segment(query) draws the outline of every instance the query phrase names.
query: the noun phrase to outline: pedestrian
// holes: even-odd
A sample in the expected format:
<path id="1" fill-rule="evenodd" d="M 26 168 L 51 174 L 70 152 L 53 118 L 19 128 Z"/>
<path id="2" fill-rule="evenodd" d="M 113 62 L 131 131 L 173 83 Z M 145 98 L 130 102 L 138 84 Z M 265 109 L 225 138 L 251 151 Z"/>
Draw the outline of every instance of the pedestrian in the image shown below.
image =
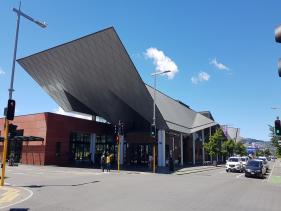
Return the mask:
<path id="1" fill-rule="evenodd" d="M 108 154 L 106 157 L 106 162 L 107 172 L 110 172 L 111 164 L 111 154 Z"/>
<path id="2" fill-rule="evenodd" d="M 174 161 L 172 157 L 170 155 L 169 160 L 169 171 L 172 172 L 174 171 Z"/>
<path id="3" fill-rule="evenodd" d="M 103 153 L 101 157 L 101 158 L 100 162 L 102 171 L 104 172 L 105 166 L 105 162 L 106 156 L 105 158 L 105 153 Z"/>

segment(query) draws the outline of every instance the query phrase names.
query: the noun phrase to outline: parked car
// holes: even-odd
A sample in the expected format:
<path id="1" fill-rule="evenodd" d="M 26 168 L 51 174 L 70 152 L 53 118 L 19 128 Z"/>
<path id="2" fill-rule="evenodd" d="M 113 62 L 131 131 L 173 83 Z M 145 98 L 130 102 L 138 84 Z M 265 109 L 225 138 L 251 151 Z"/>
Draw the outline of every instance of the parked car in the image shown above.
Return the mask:
<path id="1" fill-rule="evenodd" d="M 267 157 L 263 157 L 261 156 L 256 159 L 261 160 L 265 163 L 262 164 L 265 166 L 266 170 L 267 173 L 269 169 L 269 164 L 266 158 Z"/>
<path id="2" fill-rule="evenodd" d="M 232 171 L 236 171 L 241 172 L 243 171 L 243 167 L 241 159 L 241 157 L 231 157 L 227 160 L 226 165 L 226 170 L 227 172 Z"/>
<path id="3" fill-rule="evenodd" d="M 245 167 L 245 177 L 253 176 L 261 178 L 264 178 L 264 176 L 266 173 L 266 168 L 263 164 L 263 161 L 261 160 L 256 159 L 252 160 L 249 160 L 246 166 Z"/>
<path id="4" fill-rule="evenodd" d="M 241 157 L 242 164 L 243 168 L 244 171 L 245 169 L 245 167 L 249 159 L 246 155 L 245 157 Z"/>

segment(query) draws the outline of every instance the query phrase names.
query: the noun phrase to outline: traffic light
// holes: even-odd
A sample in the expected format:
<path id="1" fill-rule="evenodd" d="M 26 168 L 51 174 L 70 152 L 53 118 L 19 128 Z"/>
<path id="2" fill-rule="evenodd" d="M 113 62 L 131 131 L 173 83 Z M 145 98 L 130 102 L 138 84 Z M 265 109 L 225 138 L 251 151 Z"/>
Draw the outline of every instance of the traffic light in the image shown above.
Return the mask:
<path id="1" fill-rule="evenodd" d="M 116 143 L 118 146 L 119 142 L 119 135 L 116 135 Z"/>
<path id="2" fill-rule="evenodd" d="M 6 118 L 9 120 L 13 120 L 14 119 L 15 109 L 15 104 L 16 104 L 15 100 L 13 100 L 9 99 L 8 102 L 6 114 Z"/>
<path id="3" fill-rule="evenodd" d="M 154 139 L 156 136 L 156 126 L 155 125 L 151 125 L 151 135 Z"/>
<path id="4" fill-rule="evenodd" d="M 10 123 L 8 127 L 9 131 L 8 129 L 9 134 L 9 138 L 14 138 L 17 134 L 17 125 L 11 124 Z"/>
<path id="5" fill-rule="evenodd" d="M 281 136 L 281 123 L 278 117 L 277 118 L 275 121 L 275 133 L 277 136 Z"/>
<path id="6" fill-rule="evenodd" d="M 118 135 L 118 129 L 117 125 L 114 125 L 114 134 L 115 136 Z"/>
<path id="7" fill-rule="evenodd" d="M 123 135 L 124 135 L 124 125 L 125 124 L 121 123 L 120 128 L 120 134 Z"/>

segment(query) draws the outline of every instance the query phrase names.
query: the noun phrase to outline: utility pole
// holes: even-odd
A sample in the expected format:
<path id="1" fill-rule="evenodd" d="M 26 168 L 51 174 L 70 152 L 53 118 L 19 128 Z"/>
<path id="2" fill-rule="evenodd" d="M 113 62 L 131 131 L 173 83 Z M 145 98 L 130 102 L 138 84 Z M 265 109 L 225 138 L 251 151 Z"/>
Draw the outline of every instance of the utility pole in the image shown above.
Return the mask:
<path id="1" fill-rule="evenodd" d="M 168 70 L 160 72 L 156 72 L 156 69 L 155 72 L 150 75 L 153 76 L 154 76 L 154 88 L 153 105 L 153 119 L 152 117 L 153 122 L 151 126 L 151 135 L 155 140 L 153 143 L 153 173 L 157 172 L 156 171 L 156 161 L 155 163 L 156 157 L 156 151 L 155 146 L 157 141 L 156 140 L 156 136 L 157 138 L 156 131 L 157 133 L 156 122 L 156 79 L 157 75 L 165 74 L 170 72 L 172 71 Z"/>
<path id="2" fill-rule="evenodd" d="M 19 33 L 20 17 L 22 16 L 27 19 L 33 22 L 43 28 L 47 27 L 47 25 L 46 24 L 32 18 L 21 11 L 21 3 L 20 1 L 19 9 L 13 8 L 13 10 L 17 15 L 17 20 L 16 33 L 14 51 L 12 67 L 12 71 L 10 83 L 9 94 L 9 98 L 6 112 L 5 116 L 4 131 L 5 129 L 4 135 L 4 139 L 3 154 L 1 168 L 2 168 L 1 177 L 1 181 L 0 185 L 4 187 L 5 172 L 7 156 L 8 139 L 9 129 L 9 120 L 13 120 L 14 118 L 15 102 L 12 98 L 12 94 L 14 90 L 13 87 L 14 80 L 15 66 L 17 50 L 18 38 Z"/>

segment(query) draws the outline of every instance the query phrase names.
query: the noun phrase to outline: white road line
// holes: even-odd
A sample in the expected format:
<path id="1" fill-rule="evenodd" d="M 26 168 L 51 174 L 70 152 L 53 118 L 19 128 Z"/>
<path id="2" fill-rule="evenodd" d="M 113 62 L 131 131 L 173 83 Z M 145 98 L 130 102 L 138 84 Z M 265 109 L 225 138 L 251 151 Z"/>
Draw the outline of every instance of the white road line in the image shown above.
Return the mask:
<path id="1" fill-rule="evenodd" d="M 26 188 L 21 187 L 17 187 L 23 189 L 29 192 L 29 195 L 27 197 L 20 200 L 14 203 L 4 206 L 0 207 L 0 209 L 6 208 L 12 206 L 23 202 L 27 200 L 33 196 L 33 192 L 30 190 Z"/>
<path id="2" fill-rule="evenodd" d="M 13 172 L 12 174 L 23 175 L 27 175 L 25 173 L 19 172 Z"/>
<path id="3" fill-rule="evenodd" d="M 274 170 L 274 169 L 276 162 L 274 162 L 274 164 L 270 172 L 270 174 L 266 181 L 268 182 Z"/>
<path id="4" fill-rule="evenodd" d="M 245 173 L 241 174 L 240 174 L 236 176 L 237 179 L 241 178 L 244 174 Z"/>

